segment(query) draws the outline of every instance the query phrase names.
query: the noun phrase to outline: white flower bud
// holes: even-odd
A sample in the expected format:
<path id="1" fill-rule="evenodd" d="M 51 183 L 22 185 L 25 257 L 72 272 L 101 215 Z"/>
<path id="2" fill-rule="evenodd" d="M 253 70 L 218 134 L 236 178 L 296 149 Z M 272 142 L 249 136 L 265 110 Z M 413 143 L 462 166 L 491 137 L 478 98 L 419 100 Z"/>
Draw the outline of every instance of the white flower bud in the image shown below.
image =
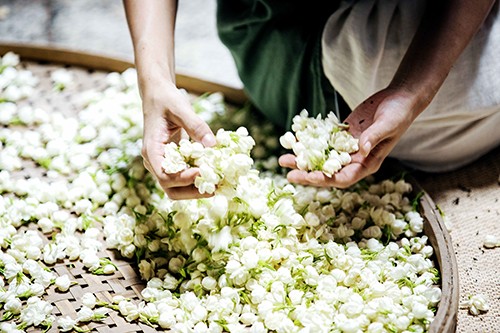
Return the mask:
<path id="1" fill-rule="evenodd" d="M 66 274 L 56 278 L 55 283 L 56 288 L 60 291 L 62 292 L 66 292 L 69 288 L 71 284 L 71 282 L 67 274 Z"/>
<path id="2" fill-rule="evenodd" d="M 486 235 L 483 242 L 483 246 L 486 248 L 491 248 L 500 247 L 500 238 L 497 237 L 493 235 Z"/>
<path id="3" fill-rule="evenodd" d="M 205 288 L 207 290 L 214 290 L 217 286 L 217 281 L 213 278 L 209 276 L 207 276 L 203 278 L 201 283 L 204 289 Z"/>
<path id="4" fill-rule="evenodd" d="M 62 332 L 65 332 L 72 331 L 77 323 L 77 321 L 68 316 L 63 316 L 65 317 L 60 317 L 57 319 L 58 325 L 58 326 Z"/>
<path id="5" fill-rule="evenodd" d="M 462 306 L 465 307 L 469 308 L 469 312 L 473 315 L 477 316 L 478 315 L 482 312 L 487 312 L 489 309 L 488 299 L 485 295 L 481 294 L 477 294 L 469 297 L 469 298 L 466 302 L 462 303 Z"/>
<path id="6" fill-rule="evenodd" d="M 89 308 L 83 305 L 77 313 L 77 317 L 76 320 L 80 322 L 88 322 L 92 320 L 94 316 L 94 312 Z"/>
<path id="7" fill-rule="evenodd" d="M 86 293 L 82 296 L 81 300 L 82 304 L 87 307 L 91 309 L 92 309 L 95 307 L 97 300 L 94 294 L 92 293 Z"/>

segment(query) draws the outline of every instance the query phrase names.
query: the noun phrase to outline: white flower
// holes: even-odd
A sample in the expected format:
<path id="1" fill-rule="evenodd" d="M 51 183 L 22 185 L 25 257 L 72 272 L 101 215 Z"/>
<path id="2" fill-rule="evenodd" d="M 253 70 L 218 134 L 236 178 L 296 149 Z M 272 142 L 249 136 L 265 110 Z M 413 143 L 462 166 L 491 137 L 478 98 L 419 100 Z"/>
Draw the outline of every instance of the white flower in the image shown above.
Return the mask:
<path id="1" fill-rule="evenodd" d="M 487 312 L 489 309 L 488 299 L 485 295 L 481 294 L 477 294 L 475 295 L 469 296 L 469 299 L 461 304 L 463 308 L 464 307 L 468 308 L 470 313 L 473 315 L 477 316 L 478 315 L 482 312 Z"/>
<path id="2" fill-rule="evenodd" d="M 121 301 L 118 305 L 120 313 L 124 316 L 125 316 L 128 321 L 131 321 L 136 319 L 139 317 L 140 313 L 136 305 L 128 301 Z"/>
<path id="3" fill-rule="evenodd" d="M 51 80 L 52 80 L 54 84 L 54 88 L 58 90 L 62 90 L 64 89 L 73 82 L 72 72 L 62 68 L 56 70 L 51 73 Z"/>
<path id="4" fill-rule="evenodd" d="M 73 330 L 77 323 L 77 321 L 68 316 L 63 316 L 65 317 L 60 317 L 57 319 L 58 323 L 58 327 L 60 328 L 62 332 L 66 332 L 71 331 Z"/>
<path id="5" fill-rule="evenodd" d="M 0 63 L 2 66 L 9 67 L 14 67 L 18 65 L 20 61 L 19 55 L 16 54 L 12 52 L 6 52 L 1 59 Z"/>
<path id="6" fill-rule="evenodd" d="M 20 300 L 18 298 L 14 297 L 10 297 L 4 305 L 4 310 L 10 312 L 14 314 L 19 314 L 22 308 L 22 304 Z"/>
<path id="7" fill-rule="evenodd" d="M 244 313 L 240 316 L 240 320 L 243 324 L 247 325 L 251 325 L 257 321 L 258 317 L 253 313 L 247 312 L 248 313 Z"/>
<path id="8" fill-rule="evenodd" d="M 17 275 L 22 271 L 22 266 L 15 262 L 11 262 L 13 263 L 6 264 L 4 269 L 4 273 L 3 274 L 6 279 L 9 280 L 13 278 Z"/>
<path id="9" fill-rule="evenodd" d="M 420 302 L 415 302 L 412 307 L 412 313 L 415 318 L 420 319 L 427 319 L 427 320 L 433 317 L 433 315 L 432 311 L 428 308 L 426 304 L 418 303 Z"/>
<path id="10" fill-rule="evenodd" d="M 68 275 L 66 274 L 56 278 L 55 283 L 56 288 L 60 291 L 62 292 L 66 292 L 69 288 L 71 284 L 71 282 Z"/>
<path id="11" fill-rule="evenodd" d="M 213 278 L 209 276 L 207 276 L 202 279 L 202 286 L 207 290 L 214 290 L 217 286 L 217 281 Z"/>
<path id="12" fill-rule="evenodd" d="M 88 322 L 93 320 L 94 314 L 93 310 L 91 308 L 84 306 L 82 306 L 77 313 L 77 316 L 76 321 L 81 322 Z"/>
<path id="13" fill-rule="evenodd" d="M 158 319 L 158 323 L 162 328 L 167 329 L 172 328 L 177 322 L 177 321 L 175 317 L 171 311 L 164 311 L 166 312 L 161 312 Z"/>
<path id="14" fill-rule="evenodd" d="M 180 152 L 179 153 L 178 146 L 172 142 L 165 145 L 164 152 L 165 159 L 162 163 L 163 168 L 167 174 L 172 174 L 177 173 L 188 168 L 188 166 Z"/>
<path id="15" fill-rule="evenodd" d="M 13 121 L 16 114 L 17 108 L 15 103 L 5 102 L 7 103 L 0 103 L 0 124 L 4 124 L 6 125 L 12 122 Z"/>
<path id="16" fill-rule="evenodd" d="M 52 221 L 48 218 L 43 218 L 38 221 L 38 225 L 42 230 L 43 233 L 49 233 L 53 231 L 54 225 Z"/>
<path id="17" fill-rule="evenodd" d="M 209 244 L 209 245 L 213 250 L 211 251 L 216 252 L 222 250 L 227 250 L 229 246 L 232 242 L 233 238 L 231 234 L 231 228 L 228 226 L 224 226 L 220 231 L 211 233 L 208 240 Z"/>
<path id="18" fill-rule="evenodd" d="M 98 256 L 96 254 L 94 250 L 88 249 L 81 252 L 80 257 L 85 267 L 92 271 L 97 270 L 100 266 L 100 260 Z"/>
<path id="19" fill-rule="evenodd" d="M 497 237 L 493 235 L 487 235 L 484 237 L 483 246 L 486 248 L 491 248 L 500 247 L 500 239 Z"/>
<path id="20" fill-rule="evenodd" d="M 411 211 L 407 213 L 406 212 L 406 217 L 409 222 L 410 227 L 411 231 L 415 232 L 416 233 L 422 232 L 423 228 L 423 219 L 418 212 L 415 212 Z"/>
<path id="21" fill-rule="evenodd" d="M 292 132 L 287 132 L 282 136 L 281 136 L 279 140 L 281 145 L 286 149 L 293 149 L 294 144 L 297 142 L 295 137 Z"/>
<path id="22" fill-rule="evenodd" d="M 82 305 L 91 309 L 92 309 L 95 307 L 97 300 L 94 294 L 92 293 L 85 293 L 82 297 L 81 299 Z"/>
<path id="23" fill-rule="evenodd" d="M 107 264 L 103 266 L 103 274 L 110 275 L 115 273 L 116 271 L 117 270 L 115 265 L 111 264 Z"/>
<path id="24" fill-rule="evenodd" d="M 27 302 L 26 306 L 21 310 L 20 317 L 21 322 L 29 326 L 36 326 L 40 325 L 43 321 L 47 319 L 51 312 L 53 307 L 47 302 L 41 300 L 37 297 L 30 297 Z"/>

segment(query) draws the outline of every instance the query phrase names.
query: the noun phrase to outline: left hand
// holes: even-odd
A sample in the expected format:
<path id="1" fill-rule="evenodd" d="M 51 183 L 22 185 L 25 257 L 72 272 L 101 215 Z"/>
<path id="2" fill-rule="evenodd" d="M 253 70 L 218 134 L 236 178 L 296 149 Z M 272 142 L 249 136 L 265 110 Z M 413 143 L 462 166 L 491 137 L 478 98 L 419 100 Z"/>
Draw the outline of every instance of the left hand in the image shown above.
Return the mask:
<path id="1" fill-rule="evenodd" d="M 279 162 L 280 166 L 295 169 L 288 173 L 287 178 L 292 183 L 322 187 L 329 187 L 346 188 L 378 170 L 383 162 L 419 113 L 420 105 L 412 93 L 394 88 L 387 88 L 374 94 L 353 110 L 351 114 L 346 118 L 345 123 L 349 124 L 349 131 L 355 137 L 359 138 L 359 151 L 353 154 L 351 163 L 345 166 L 337 173 L 329 177 L 320 171 L 309 172 L 298 170 L 295 161 L 295 155 L 287 154 L 280 157 Z"/>

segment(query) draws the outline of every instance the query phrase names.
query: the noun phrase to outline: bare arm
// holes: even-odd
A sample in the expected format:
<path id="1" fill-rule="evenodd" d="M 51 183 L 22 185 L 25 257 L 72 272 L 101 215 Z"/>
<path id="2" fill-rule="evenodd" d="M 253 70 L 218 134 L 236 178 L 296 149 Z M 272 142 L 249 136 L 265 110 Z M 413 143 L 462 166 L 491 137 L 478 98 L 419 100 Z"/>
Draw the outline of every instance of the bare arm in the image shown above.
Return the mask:
<path id="1" fill-rule="evenodd" d="M 459 0 L 437 1 L 429 0 L 421 23 L 389 86 L 371 96 L 354 110 L 346 120 L 351 125 L 350 131 L 360 139 L 360 151 L 352 156 L 353 162 L 331 178 L 320 172 L 308 173 L 293 169 L 287 176 L 290 181 L 308 185 L 346 187 L 377 171 L 382 163 L 418 115 L 423 112 L 432 100 L 443 83 L 455 62 L 481 26 L 494 4 L 494 0 Z M 293 155 L 285 155 L 280 158 L 280 165 L 295 168 L 295 160 Z"/>
<path id="2" fill-rule="evenodd" d="M 167 81 L 175 86 L 174 45 L 174 34 L 177 5 L 177 0 L 124 0 L 125 11 L 134 48 L 136 67 L 138 71 L 141 93 L 147 93 L 149 88 L 154 86 L 155 82 L 157 83 Z"/>
<path id="3" fill-rule="evenodd" d="M 494 0 L 450 0 L 446 1 L 428 1 L 426 10 L 422 21 L 389 87 L 405 89 L 420 101 L 415 101 L 418 111 L 422 112 L 433 98 L 446 78 L 453 65 L 479 29 L 493 6 Z M 419 106 L 418 102 L 424 103 Z"/>
<path id="4" fill-rule="evenodd" d="M 176 174 L 168 175 L 163 172 L 161 165 L 164 153 L 164 144 L 173 141 L 177 142 L 188 134 L 192 139 L 201 142 L 206 146 L 215 145 L 215 138 L 208 125 L 196 115 L 187 98 L 175 85 L 174 46 L 174 34 L 177 0 L 123 0 L 134 47 L 135 60 L 143 106 L 144 120 L 144 129 L 142 153 L 145 166 L 157 179 L 168 196 L 173 199 L 187 199 L 205 196 L 200 194 L 193 184 L 198 172 L 196 168 L 189 169 Z"/>

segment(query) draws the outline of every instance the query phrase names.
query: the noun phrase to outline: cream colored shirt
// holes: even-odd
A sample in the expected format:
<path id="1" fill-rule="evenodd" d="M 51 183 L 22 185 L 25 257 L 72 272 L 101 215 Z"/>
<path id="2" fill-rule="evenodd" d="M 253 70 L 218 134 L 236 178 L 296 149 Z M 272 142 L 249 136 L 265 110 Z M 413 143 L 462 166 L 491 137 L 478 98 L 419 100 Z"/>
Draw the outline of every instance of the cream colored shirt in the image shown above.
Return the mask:
<path id="1" fill-rule="evenodd" d="M 459 58 L 439 91 L 429 106 L 414 122 L 390 154 L 411 166 L 428 171 L 445 171 L 455 169 L 472 161 L 499 145 L 500 141 L 500 27 L 499 6 L 497 2 L 480 30 Z M 367 1 L 343 1 L 339 8 L 329 19 L 324 29 L 322 43 L 322 61 L 326 76 L 352 109 L 376 92 L 386 87 L 391 80 L 412 39 L 423 13 L 425 1 L 411 0 L 371 0 Z"/>

